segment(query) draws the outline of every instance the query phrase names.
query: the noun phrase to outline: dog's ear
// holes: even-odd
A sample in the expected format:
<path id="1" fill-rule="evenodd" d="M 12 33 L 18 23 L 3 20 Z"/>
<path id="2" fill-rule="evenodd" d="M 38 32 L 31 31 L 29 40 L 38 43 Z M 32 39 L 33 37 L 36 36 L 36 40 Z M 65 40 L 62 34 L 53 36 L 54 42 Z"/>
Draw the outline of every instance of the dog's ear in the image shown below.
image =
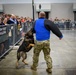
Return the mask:
<path id="1" fill-rule="evenodd" d="M 33 34 L 32 29 L 31 29 L 24 35 L 27 36 L 32 36 Z"/>

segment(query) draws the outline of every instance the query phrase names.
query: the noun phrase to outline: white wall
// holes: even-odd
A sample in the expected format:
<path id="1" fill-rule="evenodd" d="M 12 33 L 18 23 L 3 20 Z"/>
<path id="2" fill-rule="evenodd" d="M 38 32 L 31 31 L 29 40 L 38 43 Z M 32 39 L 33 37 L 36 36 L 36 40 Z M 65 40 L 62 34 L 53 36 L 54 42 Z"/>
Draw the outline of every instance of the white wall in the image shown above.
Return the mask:
<path id="1" fill-rule="evenodd" d="M 39 4 L 41 4 L 41 9 L 43 11 L 50 11 L 51 9 L 51 3 L 37 3 L 36 6 L 36 11 L 39 11 L 40 9 L 39 8 Z"/>
<path id="2" fill-rule="evenodd" d="M 34 0 L 36 4 L 37 3 L 76 3 L 76 0 Z"/>
<path id="3" fill-rule="evenodd" d="M 19 16 L 30 17 L 32 18 L 32 4 L 28 3 L 26 4 L 5 4 L 3 5 L 4 11 L 4 13 L 9 14 L 14 14 Z"/>
<path id="4" fill-rule="evenodd" d="M 76 3 L 73 3 L 73 11 L 76 11 Z"/>
<path id="5" fill-rule="evenodd" d="M 0 4 L 0 12 L 3 12 L 3 6 L 4 5 Z"/>
<path id="6" fill-rule="evenodd" d="M 52 3 L 54 4 L 49 4 L 51 5 L 51 9 L 49 15 L 50 15 L 49 19 L 50 18 L 56 19 L 54 18 L 57 17 L 60 19 L 64 18 L 65 19 L 66 19 L 70 18 L 68 19 L 74 20 L 73 6 L 73 3 Z M 5 13 L 10 14 L 15 14 L 21 16 L 28 17 L 28 16 L 32 18 L 33 14 L 32 16 L 32 4 L 31 3 L 27 3 L 25 4 L 5 4 L 3 5 L 4 11 Z M 35 8 L 35 18 L 39 17 L 38 16 L 36 10 L 36 6 Z M 48 8 L 48 7 L 47 6 L 47 8 Z"/>
<path id="7" fill-rule="evenodd" d="M 37 3 L 76 3 L 76 0 L 34 0 L 36 4 Z M 0 4 L 7 4 L 20 3 L 32 3 L 32 0 L 0 0 Z"/>
<path id="8" fill-rule="evenodd" d="M 63 19 L 68 19 L 68 18 L 72 20 L 74 20 L 73 8 L 73 4 L 71 3 L 55 3 L 53 4 L 52 5 L 51 12 L 51 16 L 50 17 L 54 19 L 56 18 L 54 17 L 58 17 L 60 19 L 65 18 Z"/>

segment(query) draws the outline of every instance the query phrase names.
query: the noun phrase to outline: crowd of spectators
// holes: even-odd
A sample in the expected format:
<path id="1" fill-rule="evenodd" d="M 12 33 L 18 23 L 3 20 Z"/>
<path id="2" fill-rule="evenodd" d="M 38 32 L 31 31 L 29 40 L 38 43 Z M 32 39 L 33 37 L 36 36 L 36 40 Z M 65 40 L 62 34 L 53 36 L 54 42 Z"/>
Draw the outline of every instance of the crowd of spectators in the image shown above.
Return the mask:
<path id="1" fill-rule="evenodd" d="M 5 25 L 12 24 L 16 24 L 20 27 L 21 27 L 21 23 L 29 21 L 30 22 L 32 22 L 32 18 L 28 17 L 20 17 L 13 14 L 3 14 L 1 18 L 0 16 L 0 25 Z M 70 19 L 60 19 L 57 17 L 54 19 L 50 18 L 49 20 L 53 21 L 58 27 L 63 28 L 68 28 L 66 29 L 72 28 L 72 24 L 75 28 L 76 24 L 76 23 L 71 21 Z"/>
<path id="2" fill-rule="evenodd" d="M 22 25 L 20 24 L 27 21 L 31 22 L 32 20 L 32 18 L 28 17 L 20 17 L 13 14 L 3 14 L 0 18 L 0 25 L 4 25 L 13 24 Z"/>
<path id="3" fill-rule="evenodd" d="M 50 18 L 49 20 L 53 21 L 59 28 L 68 29 L 76 28 L 76 22 L 74 21 L 69 20 L 71 19 L 62 19 L 64 18 L 60 19 L 57 17 L 54 19 Z"/>

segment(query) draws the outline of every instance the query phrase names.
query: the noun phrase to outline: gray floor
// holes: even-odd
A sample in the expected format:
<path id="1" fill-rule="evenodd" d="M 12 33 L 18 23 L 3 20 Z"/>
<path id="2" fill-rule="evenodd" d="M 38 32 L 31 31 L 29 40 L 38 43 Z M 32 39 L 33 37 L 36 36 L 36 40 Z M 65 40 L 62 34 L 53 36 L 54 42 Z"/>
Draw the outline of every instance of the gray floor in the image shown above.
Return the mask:
<path id="1" fill-rule="evenodd" d="M 61 40 L 60 40 L 53 34 L 51 34 L 51 39 L 50 37 L 51 42 L 50 40 L 51 44 L 50 46 L 51 48 L 51 52 L 50 56 L 51 56 L 53 61 L 53 65 L 52 74 L 48 74 L 46 71 L 46 65 L 42 51 L 39 58 L 39 63 L 38 68 L 36 72 L 31 70 L 30 67 L 32 63 L 33 49 L 28 53 L 28 57 L 26 61 L 30 64 L 28 65 L 24 65 L 21 61 L 21 59 L 19 65 L 19 69 L 17 69 L 15 68 L 16 58 L 16 53 L 17 49 L 13 49 L 1 62 L 0 60 L 0 75 L 76 75 L 76 30 L 61 30 L 64 36 L 65 37 Z"/>

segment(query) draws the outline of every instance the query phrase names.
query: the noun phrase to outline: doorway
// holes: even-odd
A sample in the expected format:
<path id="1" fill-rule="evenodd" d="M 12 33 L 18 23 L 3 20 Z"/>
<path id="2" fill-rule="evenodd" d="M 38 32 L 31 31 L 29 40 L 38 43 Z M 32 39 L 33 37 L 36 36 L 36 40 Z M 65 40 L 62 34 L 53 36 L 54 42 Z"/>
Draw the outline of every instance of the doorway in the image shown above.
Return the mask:
<path id="1" fill-rule="evenodd" d="M 3 16 L 3 12 L 0 12 L 0 16 L 2 17 Z"/>
<path id="2" fill-rule="evenodd" d="M 76 21 L 76 11 L 74 11 L 74 21 Z"/>
<path id="3" fill-rule="evenodd" d="M 49 12 L 45 12 L 47 20 L 48 18 L 49 20 Z M 39 14 L 41 12 L 38 12 L 38 16 Z"/>

